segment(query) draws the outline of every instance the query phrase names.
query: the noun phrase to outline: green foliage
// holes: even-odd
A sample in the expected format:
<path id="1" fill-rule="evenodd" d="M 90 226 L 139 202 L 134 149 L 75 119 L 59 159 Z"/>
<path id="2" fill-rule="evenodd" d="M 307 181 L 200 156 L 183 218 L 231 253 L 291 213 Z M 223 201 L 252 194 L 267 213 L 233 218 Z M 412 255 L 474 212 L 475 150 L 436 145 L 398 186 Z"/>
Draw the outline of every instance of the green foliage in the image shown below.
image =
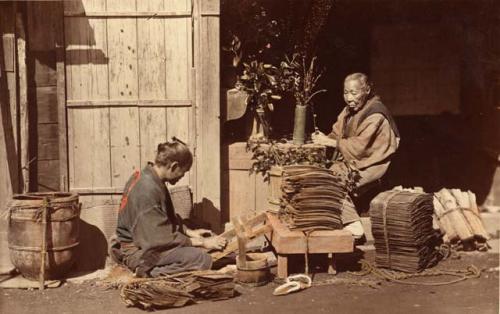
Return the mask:
<path id="1" fill-rule="evenodd" d="M 308 165 L 314 165 L 322 167 L 329 167 L 331 163 L 326 156 L 326 148 L 321 146 L 300 146 L 277 143 L 278 142 L 272 142 L 268 144 L 247 143 L 247 149 L 252 152 L 252 159 L 254 161 L 250 170 L 251 173 L 261 173 L 267 180 L 269 170 L 274 166 L 282 166 L 299 164 Z"/>

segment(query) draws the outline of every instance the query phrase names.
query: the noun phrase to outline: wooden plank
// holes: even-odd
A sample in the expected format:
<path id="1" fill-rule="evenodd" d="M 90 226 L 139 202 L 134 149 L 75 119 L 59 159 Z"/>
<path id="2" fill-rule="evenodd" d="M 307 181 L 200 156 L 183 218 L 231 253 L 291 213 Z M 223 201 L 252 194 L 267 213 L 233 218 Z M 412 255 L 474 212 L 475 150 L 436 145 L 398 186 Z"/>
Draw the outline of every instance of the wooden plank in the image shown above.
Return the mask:
<path id="1" fill-rule="evenodd" d="M 105 100 L 109 99 L 108 92 L 108 69 L 107 50 L 108 44 L 106 34 L 106 21 L 98 19 L 89 20 L 85 18 L 70 18 L 65 20 L 66 69 L 67 93 L 68 100 L 78 99 L 89 100 Z"/>
<path id="2" fill-rule="evenodd" d="M 11 122 L 12 130 L 6 133 L 11 135 L 13 139 L 13 145 L 15 154 L 17 157 L 18 152 L 17 148 L 19 144 L 18 138 L 19 134 L 17 130 L 19 111 L 17 104 L 17 100 L 16 87 L 17 83 L 16 72 L 8 72 L 4 74 L 6 74 L 7 80 L 7 89 L 10 108 Z M 15 169 L 17 169 L 17 162 Z"/>
<path id="3" fill-rule="evenodd" d="M 188 142 L 190 137 L 189 120 L 190 122 L 190 108 L 167 108 L 167 116 L 166 124 L 167 130 L 166 134 L 169 141 L 174 136 L 187 143 L 191 150 L 193 150 L 193 145 Z M 178 185 L 190 185 L 190 176 L 188 172 L 178 183 Z"/>
<path id="4" fill-rule="evenodd" d="M 58 129 L 59 151 L 59 191 L 67 191 L 69 187 L 68 180 L 68 149 L 67 126 L 66 99 L 65 57 L 64 20 L 63 16 L 64 12 L 64 3 L 59 3 L 57 10 L 59 18 L 56 21 L 55 27 L 56 33 L 56 89 L 57 109 Z"/>
<path id="5" fill-rule="evenodd" d="M 165 30 L 166 56 L 166 95 L 168 99 L 189 99 L 189 83 L 190 64 L 191 60 L 189 59 L 190 43 L 188 41 L 191 28 L 190 19 L 186 18 L 170 19 L 165 20 Z"/>
<path id="6" fill-rule="evenodd" d="M 120 187 L 124 186 L 127 180 L 133 172 L 141 167 L 140 162 L 139 139 L 139 117 L 137 108 L 112 108 L 110 112 L 110 126 L 111 148 L 111 169 L 112 173 L 111 184 L 112 187 Z"/>
<path id="7" fill-rule="evenodd" d="M 109 12 L 126 12 L 124 13 L 134 12 L 134 14 L 137 10 L 136 4 L 136 0 L 107 0 L 106 13 Z"/>
<path id="8" fill-rule="evenodd" d="M 229 189 L 229 219 L 244 215 L 253 215 L 255 212 L 255 175 L 251 174 L 247 171 L 231 170 L 229 173 L 229 180 L 230 184 Z"/>
<path id="9" fill-rule="evenodd" d="M 57 123 L 47 123 L 45 124 L 38 124 L 37 128 L 38 132 L 38 136 L 37 137 L 38 141 L 37 157 L 37 161 L 46 160 L 51 160 L 58 159 L 59 155 L 59 146 L 58 131 L 59 131 Z M 54 175 L 58 175 L 55 172 Z"/>
<path id="10" fill-rule="evenodd" d="M 110 99 L 137 99 L 138 95 L 137 64 L 137 31 L 135 19 L 115 19 L 107 21 L 109 48 L 108 46 L 109 68 L 109 83 Z"/>
<path id="11" fill-rule="evenodd" d="M 166 108 L 139 108 L 140 118 L 140 141 L 141 145 L 140 152 L 140 167 L 144 166 L 147 161 L 154 161 L 158 144 L 167 141 L 167 131 L 165 122 L 166 118 Z"/>
<path id="12" fill-rule="evenodd" d="M 57 84 L 56 63 L 56 52 L 54 47 L 54 50 L 48 51 L 30 51 L 31 58 L 34 60 L 34 74 L 35 84 L 37 87 L 50 86 L 54 86 Z"/>
<path id="13" fill-rule="evenodd" d="M 152 11 L 124 12 L 118 11 L 96 12 L 92 12 L 88 12 L 80 13 L 65 13 L 65 17 L 77 17 L 100 18 L 148 18 L 150 19 L 155 18 L 176 17 L 174 18 L 183 17 L 191 17 L 191 11 Z M 139 3 L 145 0 L 141 0 Z"/>
<path id="14" fill-rule="evenodd" d="M 39 160 L 37 163 L 37 190 L 41 192 L 44 191 L 59 191 L 59 187 L 60 185 L 58 173 L 59 171 L 59 160 Z"/>
<path id="15" fill-rule="evenodd" d="M 284 254 L 296 254 L 305 253 L 307 248 L 310 253 L 345 253 L 353 251 L 353 238 L 351 234 L 348 230 L 322 230 L 311 232 L 309 236 L 308 244 L 306 244 L 306 238 L 303 232 L 299 231 L 291 231 L 282 223 L 276 215 L 267 212 L 268 223 L 272 226 L 273 231 L 270 237 L 271 242 L 277 253 Z"/>
<path id="16" fill-rule="evenodd" d="M 208 16 L 208 15 L 212 16 L 216 16 L 220 15 L 220 0 L 205 0 L 201 1 L 201 15 L 204 16 Z"/>
<path id="17" fill-rule="evenodd" d="M 18 150 L 17 134 L 14 127 L 18 125 L 17 120 L 16 86 L 15 59 L 14 27 L 16 14 L 14 8 L 16 4 L 11 1 L 7 2 L 0 2 L 0 11 L 3 15 L 0 19 L 0 34 L 3 34 L 2 38 L 4 51 L 0 52 L 0 54 L 7 58 L 0 60 L 5 62 L 5 69 L 0 65 L 0 109 L 0 138 L 0 173 L 3 173 L 0 177 L 0 211 L 5 209 L 6 204 L 10 200 L 13 193 L 18 193 L 19 182 L 18 173 L 19 169 L 18 162 Z M 14 268 L 11 263 L 9 255 L 8 242 L 8 219 L 0 219 L 0 271 L 6 271 Z M 7 70 L 10 72 L 3 72 Z"/>
<path id="18" fill-rule="evenodd" d="M 163 99 L 165 100 L 67 100 L 67 108 L 78 108 L 82 107 L 86 108 L 95 107 L 191 107 L 193 103 L 189 100 L 169 100 Z"/>
<path id="19" fill-rule="evenodd" d="M 269 195 L 269 181 L 265 181 L 263 175 L 259 173 L 255 174 L 255 205 L 256 213 L 258 213 L 266 211 L 269 209 L 269 201 L 268 203 Z"/>
<path id="20" fill-rule="evenodd" d="M 60 4 L 58 2 L 40 1 L 33 1 L 28 6 L 28 17 L 27 22 L 29 38 L 28 39 L 28 46 L 30 51 L 54 51 L 56 39 L 57 34 L 55 30 L 57 20 L 60 18 L 58 8 Z"/>
<path id="21" fill-rule="evenodd" d="M 219 19 L 216 17 L 204 17 L 201 21 L 201 29 L 199 34 L 201 41 L 200 53 L 201 63 L 201 84 L 200 89 L 202 96 L 200 104 L 201 108 L 201 122 L 198 128 L 203 137 L 202 144 L 197 146 L 197 150 L 203 151 L 201 167 L 198 177 L 201 185 L 203 198 L 210 200 L 215 208 L 220 209 L 220 195 L 221 191 L 220 184 L 220 103 L 219 81 L 220 79 L 219 72 Z M 211 217 L 205 217 L 213 224 L 220 224 L 220 218 L 212 214 Z M 210 180 L 210 183 L 205 181 Z"/>
<path id="22" fill-rule="evenodd" d="M 57 86 L 49 86 L 47 87 L 40 87 L 36 88 L 36 92 L 37 108 L 36 106 L 37 114 L 37 123 L 58 123 L 57 93 Z"/>
<path id="23" fill-rule="evenodd" d="M 138 95 L 137 48 L 137 20 L 132 18 L 121 18 L 107 20 L 108 37 L 109 75 L 110 99 L 123 100 L 137 99 Z M 112 170 L 111 187 L 123 187 L 131 173 L 136 169 L 140 169 L 140 152 L 139 115 L 138 108 L 110 108 L 111 161 Z M 107 0 L 107 11 L 117 11 L 136 12 L 135 0 Z"/>
<path id="24" fill-rule="evenodd" d="M 71 188 L 70 191 L 73 192 L 83 195 L 90 194 L 117 194 L 121 195 L 123 192 L 123 186 L 121 187 L 90 187 L 84 188 L 86 187 L 75 188 Z"/>
<path id="25" fill-rule="evenodd" d="M 71 1 L 63 1 L 64 5 L 64 15 L 72 16 L 73 15 L 83 14 L 88 11 L 93 12 L 102 12 L 106 11 L 106 0 L 76 0 Z"/>
<path id="26" fill-rule="evenodd" d="M 164 21 L 161 19 L 137 19 L 138 44 L 138 61 L 139 99 L 166 99 L 165 86 L 166 57 L 165 54 Z M 156 0 L 152 1 L 141 1 L 137 3 L 138 10 L 149 9 L 155 11 L 163 8 L 163 0 Z"/>
<path id="27" fill-rule="evenodd" d="M 107 187 L 111 186 L 110 151 L 110 139 L 109 122 L 110 120 L 109 109 L 93 108 L 84 110 L 73 110 L 68 112 L 68 131 L 69 153 L 70 188 L 77 187 Z"/>
<path id="28" fill-rule="evenodd" d="M 14 34 L 2 34 L 3 52 L 3 56 L 4 60 L 3 68 L 1 68 L 2 71 L 13 72 L 15 69 L 15 39 Z"/>
<path id="29" fill-rule="evenodd" d="M 139 93 L 138 98 L 146 100 L 166 98 L 165 81 L 166 62 L 165 57 L 164 23 L 163 19 L 137 19 L 138 44 L 138 77 Z M 144 166 L 147 161 L 154 161 L 156 149 L 158 144 L 166 141 L 166 108 L 146 108 L 139 108 L 140 120 L 140 141 L 141 145 L 140 154 L 140 167 Z M 164 4 L 163 0 L 155 0 L 151 1 L 141 1 L 137 2 L 137 11 L 151 11 L 158 12 L 164 10 Z M 151 102 L 150 100 L 149 104 L 158 104 L 162 102 Z"/>
<path id="30" fill-rule="evenodd" d="M 22 192 L 29 192 L 29 171 L 28 164 L 30 159 L 29 146 L 29 119 L 28 92 L 28 83 L 26 59 L 26 33 L 24 27 L 24 18 L 21 12 L 16 12 L 16 34 L 18 35 L 17 40 L 17 54 L 19 94 L 20 122 L 20 135 L 21 147 L 20 151 L 21 159 L 20 157 L 22 178 Z"/>

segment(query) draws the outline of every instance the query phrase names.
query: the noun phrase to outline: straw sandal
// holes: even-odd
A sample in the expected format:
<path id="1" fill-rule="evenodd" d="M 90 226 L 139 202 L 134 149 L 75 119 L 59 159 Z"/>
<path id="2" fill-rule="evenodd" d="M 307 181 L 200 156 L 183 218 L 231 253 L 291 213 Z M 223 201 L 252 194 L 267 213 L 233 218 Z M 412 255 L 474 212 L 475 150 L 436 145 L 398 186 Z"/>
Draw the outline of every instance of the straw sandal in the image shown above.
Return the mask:
<path id="1" fill-rule="evenodd" d="M 308 288 L 312 286 L 312 281 L 310 277 L 304 274 L 296 274 L 298 275 L 293 275 L 286 278 L 286 282 L 278 287 L 274 290 L 273 295 L 279 296 L 280 295 L 284 295 L 301 290 Z"/>

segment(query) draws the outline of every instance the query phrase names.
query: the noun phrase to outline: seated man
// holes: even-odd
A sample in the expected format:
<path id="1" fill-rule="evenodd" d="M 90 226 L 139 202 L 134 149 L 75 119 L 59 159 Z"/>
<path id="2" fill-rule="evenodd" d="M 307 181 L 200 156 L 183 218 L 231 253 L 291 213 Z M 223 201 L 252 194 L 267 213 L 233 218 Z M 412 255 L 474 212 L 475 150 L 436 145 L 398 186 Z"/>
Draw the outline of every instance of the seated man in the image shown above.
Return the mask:
<path id="1" fill-rule="evenodd" d="M 367 75 L 360 73 L 356 73 L 346 76 L 344 83 L 344 99 L 347 105 L 339 115 L 336 122 L 333 126 L 332 131 L 328 136 L 320 132 L 316 132 L 312 136 L 313 142 L 338 148 L 332 169 L 335 173 L 346 176 L 349 171 L 348 167 L 358 171 L 360 176 L 355 193 L 377 181 L 384 175 L 388 168 L 391 160 L 391 156 L 395 153 L 399 145 L 400 137 L 397 127 L 389 111 L 382 103 L 379 96 L 374 94 Z M 364 233 L 358 214 L 350 196 L 345 199 L 342 214 L 343 225 L 352 232 L 355 238 L 361 238 Z"/>
<path id="2" fill-rule="evenodd" d="M 157 153 L 154 164 L 149 163 L 142 171 L 136 171 L 126 184 L 119 209 L 116 238 L 112 244 L 112 256 L 117 262 L 125 265 L 141 277 L 155 277 L 185 271 L 210 269 L 212 264 L 211 256 L 198 246 L 207 249 L 222 249 L 226 243 L 226 239 L 214 236 L 208 237 L 201 237 L 205 233 L 211 233 L 207 230 L 190 230 L 184 227 L 180 218 L 175 213 L 170 196 L 165 183 L 175 184 L 191 167 L 193 160 L 193 156 L 185 144 L 177 140 L 158 145 Z"/>

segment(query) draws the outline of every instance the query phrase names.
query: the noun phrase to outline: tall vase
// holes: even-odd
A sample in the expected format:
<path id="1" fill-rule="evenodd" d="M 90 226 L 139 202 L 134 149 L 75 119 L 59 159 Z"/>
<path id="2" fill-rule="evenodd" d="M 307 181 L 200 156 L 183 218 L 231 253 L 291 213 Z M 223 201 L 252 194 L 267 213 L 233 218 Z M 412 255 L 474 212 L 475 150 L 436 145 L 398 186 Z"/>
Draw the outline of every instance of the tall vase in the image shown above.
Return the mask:
<path id="1" fill-rule="evenodd" d="M 305 133 L 307 106 L 303 105 L 296 105 L 295 109 L 294 124 L 293 139 L 293 143 L 297 145 L 303 145 L 305 142 Z"/>
<path id="2" fill-rule="evenodd" d="M 255 142 L 261 142 L 265 140 L 265 136 L 262 124 L 261 123 L 261 119 L 259 118 L 259 114 L 258 112 L 250 111 L 250 115 L 248 117 L 247 115 L 246 130 L 246 135 L 247 133 L 248 140 Z"/>

